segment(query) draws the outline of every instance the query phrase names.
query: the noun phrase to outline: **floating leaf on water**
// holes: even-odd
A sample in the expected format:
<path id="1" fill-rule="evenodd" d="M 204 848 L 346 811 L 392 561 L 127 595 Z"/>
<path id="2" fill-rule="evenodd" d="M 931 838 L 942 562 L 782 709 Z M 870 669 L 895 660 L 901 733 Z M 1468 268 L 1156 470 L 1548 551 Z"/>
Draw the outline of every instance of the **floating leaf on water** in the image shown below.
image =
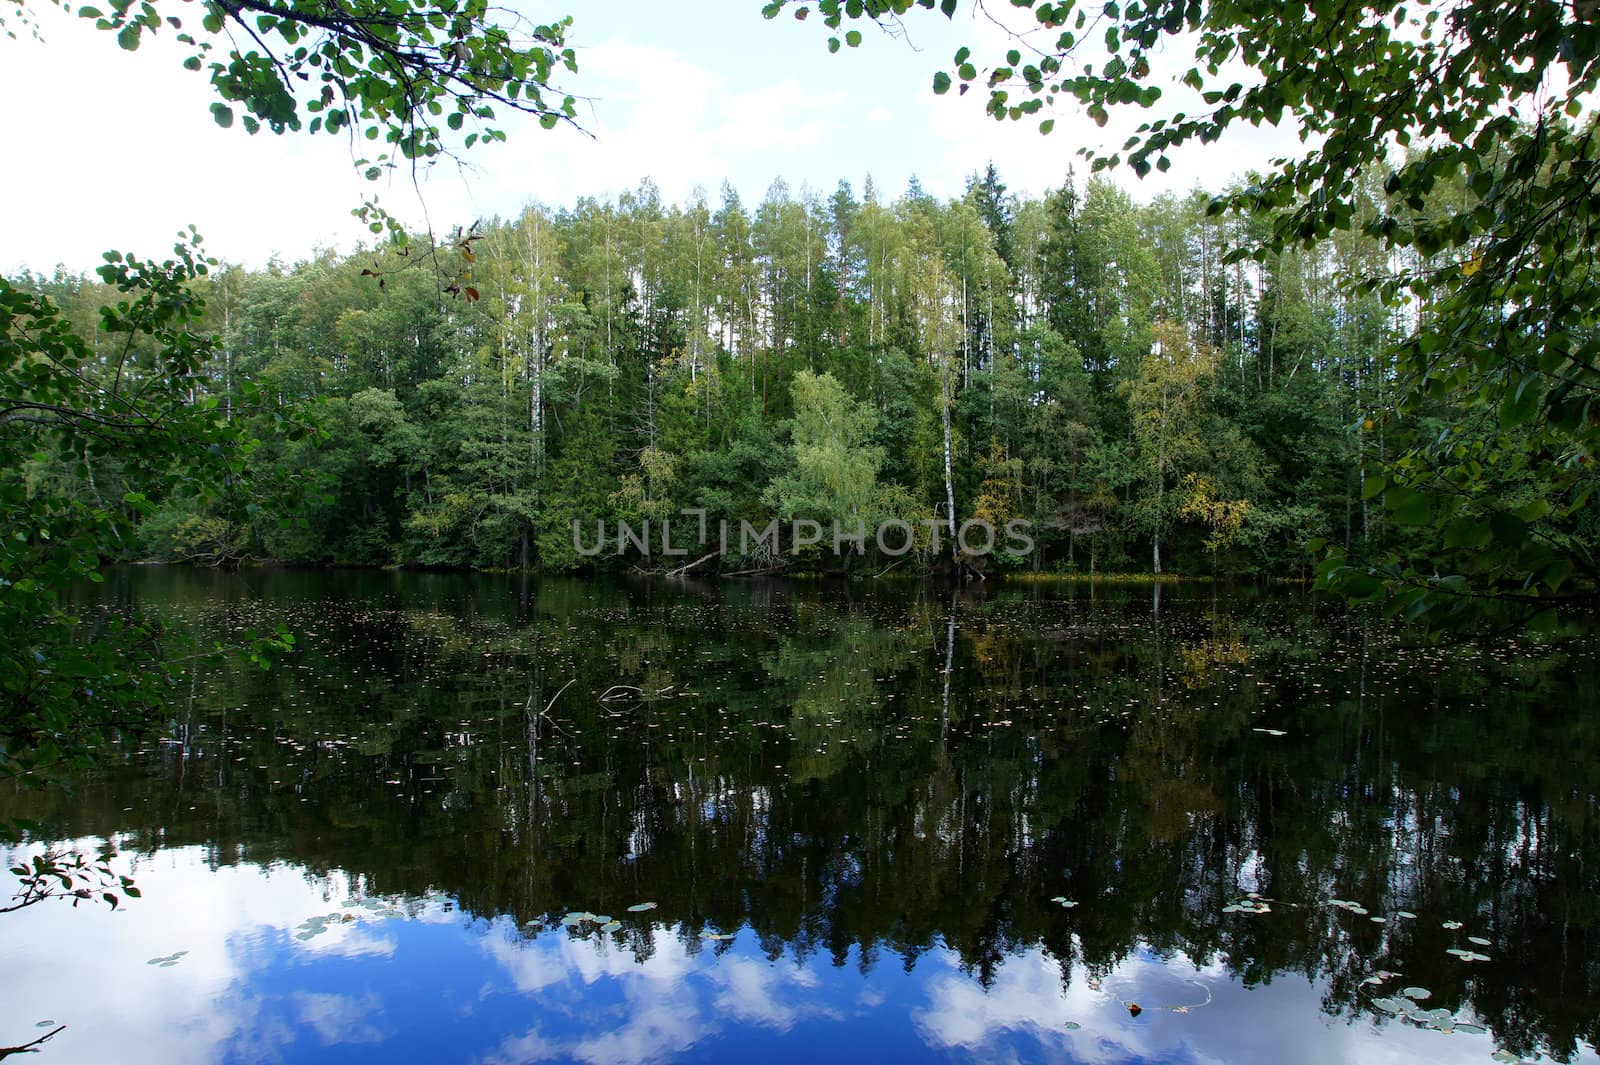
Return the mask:
<path id="1" fill-rule="evenodd" d="M 1403 989 L 1398 993 L 1405 997 L 1417 1001 L 1427 1000 L 1431 996 L 1431 992 L 1425 988 L 1412 986 Z"/>
<path id="2" fill-rule="evenodd" d="M 1480 1035 L 1487 1034 L 1487 1029 L 1480 1025 L 1469 1023 L 1459 1023 L 1454 1026 L 1456 1032 L 1474 1035 Z"/>
<path id="3" fill-rule="evenodd" d="M 1397 918 L 1410 920 L 1412 919 L 1416 919 L 1417 915 L 1409 911 L 1401 910 L 1396 913 Z"/>
<path id="4" fill-rule="evenodd" d="M 1447 948 L 1445 953 L 1464 959 L 1471 953 L 1461 948 Z"/>
<path id="5" fill-rule="evenodd" d="M 36 1028 L 42 1028 L 52 1027 L 57 1023 L 52 1020 L 44 1020 L 36 1023 Z"/>
<path id="6" fill-rule="evenodd" d="M 702 937 L 708 939 L 721 942 L 733 940 L 737 935 L 733 933 L 718 933 L 706 931 L 708 932 L 702 932 Z"/>
<path id="7" fill-rule="evenodd" d="M 613 919 L 601 925 L 601 931 L 608 933 L 616 931 L 622 927 L 622 922 Z"/>
<path id="8" fill-rule="evenodd" d="M 1462 960 L 1468 962 L 1486 962 L 1490 960 L 1490 956 L 1484 954 L 1473 952 L 1468 952 L 1462 956 Z"/>
<path id="9" fill-rule="evenodd" d="M 588 914 L 588 919 L 595 923 L 603 925 L 612 921 L 614 919 L 609 915 L 600 915 Z"/>
<path id="10" fill-rule="evenodd" d="M 1284 730 L 1265 728 L 1254 728 L 1252 731 L 1275 737 L 1281 737 L 1287 734 Z"/>
<path id="11" fill-rule="evenodd" d="M 634 904 L 628 907 L 628 912 L 636 913 L 646 912 L 657 908 L 657 903 L 652 901 Z"/>
<path id="12" fill-rule="evenodd" d="M 1495 1061 L 1503 1063 L 1509 1063 L 1518 1061 L 1518 1057 L 1503 1050 L 1497 1050 L 1491 1054 L 1491 1058 Z"/>
<path id="13" fill-rule="evenodd" d="M 1231 904 L 1224 907 L 1221 912 L 1225 914 L 1240 912 L 1241 908 L 1237 905 Z"/>
<path id="14" fill-rule="evenodd" d="M 1391 1014 L 1399 1014 L 1407 1008 L 1405 1003 L 1396 998 L 1386 997 L 1372 1000 L 1372 1005 L 1381 1011 Z"/>
<path id="15" fill-rule="evenodd" d="M 1373 923 L 1380 924 L 1387 924 L 1387 918 L 1380 916 L 1373 916 L 1368 919 Z"/>
<path id="16" fill-rule="evenodd" d="M 1461 921 L 1444 921 L 1441 928 L 1452 931 L 1460 929 L 1462 925 Z"/>
<path id="17" fill-rule="evenodd" d="M 1368 977 L 1362 981 L 1363 985 L 1377 985 L 1383 983 L 1383 978 L 1379 976 L 1375 975 Z"/>
<path id="18" fill-rule="evenodd" d="M 1066 1021 L 1063 1026 L 1065 1030 L 1073 1031 L 1081 1029 L 1082 1025 L 1078 1022 L 1072 1021 Z"/>
<path id="19" fill-rule="evenodd" d="M 1467 937 L 1467 941 L 1474 944 L 1487 947 L 1491 945 L 1491 941 L 1485 938 L 1474 936 Z"/>

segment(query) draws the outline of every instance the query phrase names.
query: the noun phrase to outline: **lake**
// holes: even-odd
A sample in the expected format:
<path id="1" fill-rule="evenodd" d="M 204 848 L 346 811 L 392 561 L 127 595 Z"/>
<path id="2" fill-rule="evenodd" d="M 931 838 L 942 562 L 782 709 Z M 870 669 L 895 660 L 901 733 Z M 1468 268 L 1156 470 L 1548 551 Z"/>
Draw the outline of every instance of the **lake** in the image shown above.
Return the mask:
<path id="1" fill-rule="evenodd" d="M 43 844 L 112 842 L 142 894 L 117 908 L 52 901 L 0 917 L 0 1046 L 66 1025 L 35 1060 L 46 1062 L 588 1062 L 1385 1062 L 1600 1061 L 1600 671 L 1591 637 L 1410 648 L 1384 622 L 1294 593 L 1074 585 L 775 582 L 686 584 L 393 573 L 115 571 L 100 610 L 141 607 L 216 639 L 282 621 L 298 634 L 297 650 L 271 670 L 208 664 L 156 734 L 124 740 L 65 791 L 4 791 L 0 813 L 36 819 Z"/>

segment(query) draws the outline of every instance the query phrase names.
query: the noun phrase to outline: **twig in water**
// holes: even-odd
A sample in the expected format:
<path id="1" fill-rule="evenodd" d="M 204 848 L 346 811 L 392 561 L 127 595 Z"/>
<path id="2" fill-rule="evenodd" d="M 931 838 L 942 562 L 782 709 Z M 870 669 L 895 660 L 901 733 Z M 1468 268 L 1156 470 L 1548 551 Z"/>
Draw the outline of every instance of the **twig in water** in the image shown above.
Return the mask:
<path id="1" fill-rule="evenodd" d="M 664 575 L 669 578 L 681 576 L 705 562 L 716 556 L 717 552 L 712 552 L 693 562 L 669 571 Z"/>
<path id="2" fill-rule="evenodd" d="M 61 1025 L 42 1036 L 28 1043 L 13 1047 L 6 1047 L 0 1048 L 0 1060 L 16 1054 L 37 1052 L 41 1045 L 66 1029 L 66 1025 Z"/>

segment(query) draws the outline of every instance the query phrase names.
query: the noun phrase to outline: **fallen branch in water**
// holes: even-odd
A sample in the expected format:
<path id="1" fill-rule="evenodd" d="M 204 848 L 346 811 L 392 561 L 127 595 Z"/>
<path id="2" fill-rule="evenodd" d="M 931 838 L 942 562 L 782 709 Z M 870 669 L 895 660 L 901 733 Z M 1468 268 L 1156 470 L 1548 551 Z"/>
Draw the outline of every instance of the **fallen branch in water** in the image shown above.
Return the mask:
<path id="1" fill-rule="evenodd" d="M 13 1047 L 0 1047 L 0 1060 L 12 1055 L 37 1052 L 41 1045 L 66 1029 L 66 1025 L 61 1025 L 42 1036 L 28 1043 Z"/>
<path id="2" fill-rule="evenodd" d="M 550 714 L 551 709 L 561 694 L 576 681 L 576 676 L 561 687 L 549 701 L 543 709 L 536 716 L 547 720 L 558 731 L 565 735 L 570 735 L 563 730 Z M 525 712 L 532 713 L 533 697 L 531 694 L 525 706 Z"/>
<path id="3" fill-rule="evenodd" d="M 880 571 L 873 575 L 873 579 L 878 579 L 905 561 L 905 557 L 902 557 Z"/>
<path id="4" fill-rule="evenodd" d="M 693 562 L 669 571 L 664 574 L 668 578 L 678 577 L 683 575 L 707 561 L 717 556 L 717 552 L 712 552 Z"/>

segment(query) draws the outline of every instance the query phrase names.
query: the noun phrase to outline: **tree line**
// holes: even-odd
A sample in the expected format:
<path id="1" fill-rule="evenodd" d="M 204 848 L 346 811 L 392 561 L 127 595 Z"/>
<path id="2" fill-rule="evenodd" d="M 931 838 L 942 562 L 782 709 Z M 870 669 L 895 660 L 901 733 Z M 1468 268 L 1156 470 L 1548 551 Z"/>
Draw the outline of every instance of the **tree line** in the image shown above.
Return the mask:
<path id="1" fill-rule="evenodd" d="M 56 448 L 29 456 L 27 479 L 107 505 L 140 508 L 138 539 L 118 553 L 158 559 L 546 569 L 647 565 L 634 553 L 578 554 L 574 522 L 591 542 L 597 522 L 721 521 L 909 522 L 917 531 L 916 568 L 937 565 L 951 548 L 934 523 L 1031 521 L 1034 550 L 1025 557 L 997 549 L 988 566 L 1031 570 L 1304 573 L 1314 538 L 1359 549 L 1400 535 L 1373 501 L 1368 481 L 1387 453 L 1384 412 L 1397 372 L 1384 350 L 1413 324 L 1360 286 L 1386 259 L 1377 243 L 1351 233 L 1259 263 L 1222 261 L 1251 220 L 1207 213 L 1212 194 L 1164 195 L 1142 205 L 1106 179 L 1072 177 L 1043 197 L 1012 195 L 992 164 L 948 202 L 929 196 L 916 181 L 892 199 L 871 180 L 824 195 L 777 181 L 752 208 L 730 187 L 671 205 L 648 180 L 622 196 L 493 220 L 438 245 L 412 240 L 408 251 L 323 252 L 293 265 L 215 269 L 192 282 L 217 339 L 189 397 L 247 431 L 239 483 L 123 502 L 125 472 L 118 454 Z M 881 567 L 886 561 L 869 533 L 864 552 L 737 550 L 714 562 L 720 569 Z M 50 298 L 90 337 L 107 285 L 61 271 L 12 279 L 15 287 Z M 107 348 L 93 370 L 139 374 Z M 315 431 L 288 414 L 314 410 Z"/>

